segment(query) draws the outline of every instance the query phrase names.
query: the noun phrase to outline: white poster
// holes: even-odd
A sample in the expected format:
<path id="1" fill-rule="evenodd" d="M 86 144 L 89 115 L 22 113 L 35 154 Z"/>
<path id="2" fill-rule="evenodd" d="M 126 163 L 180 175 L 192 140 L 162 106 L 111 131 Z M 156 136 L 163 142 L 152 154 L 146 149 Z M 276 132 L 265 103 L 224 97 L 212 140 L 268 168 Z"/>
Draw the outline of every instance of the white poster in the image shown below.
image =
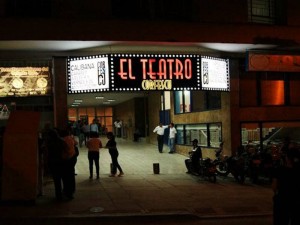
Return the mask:
<path id="1" fill-rule="evenodd" d="M 75 58 L 69 59 L 68 66 L 68 73 L 69 77 L 68 79 L 69 93 L 80 93 L 95 92 L 108 90 L 109 86 L 109 70 L 108 57 L 90 57 L 86 58 Z"/>
<path id="2" fill-rule="evenodd" d="M 229 91 L 229 64 L 228 60 L 224 59 L 208 57 L 202 57 L 201 60 L 201 81 L 202 89 L 205 90 L 212 90 Z"/>

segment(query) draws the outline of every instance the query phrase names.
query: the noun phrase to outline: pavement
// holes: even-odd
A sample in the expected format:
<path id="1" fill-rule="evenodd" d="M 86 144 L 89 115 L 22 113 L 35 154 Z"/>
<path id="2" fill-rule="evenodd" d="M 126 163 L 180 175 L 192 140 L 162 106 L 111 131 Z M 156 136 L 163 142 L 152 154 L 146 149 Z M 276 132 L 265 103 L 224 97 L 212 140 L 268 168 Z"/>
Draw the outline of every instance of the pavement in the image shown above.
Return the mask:
<path id="1" fill-rule="evenodd" d="M 178 154 L 167 154 L 166 146 L 163 154 L 158 153 L 156 145 L 142 143 L 133 143 L 129 141 L 119 140 L 119 161 L 125 173 L 124 177 L 109 177 L 110 167 L 110 159 L 107 151 L 101 149 L 100 164 L 100 179 L 89 179 L 87 156 L 87 151 L 85 147 L 80 148 L 80 154 L 76 168 L 76 191 L 74 199 L 70 200 L 57 201 L 54 197 L 54 189 L 51 177 L 44 177 L 42 196 L 37 197 L 33 205 L 22 202 L 0 203 L 0 220 L 18 219 L 39 218 L 70 218 L 111 217 L 154 216 L 173 216 L 177 215 L 201 218 L 232 217 L 272 216 L 272 191 L 269 183 L 253 184 L 248 180 L 243 184 L 239 184 L 231 177 L 217 177 L 217 182 L 213 183 L 204 177 L 195 176 L 185 173 L 186 169 L 184 165 L 185 156 Z M 154 174 L 153 163 L 160 163 L 160 174 Z"/>

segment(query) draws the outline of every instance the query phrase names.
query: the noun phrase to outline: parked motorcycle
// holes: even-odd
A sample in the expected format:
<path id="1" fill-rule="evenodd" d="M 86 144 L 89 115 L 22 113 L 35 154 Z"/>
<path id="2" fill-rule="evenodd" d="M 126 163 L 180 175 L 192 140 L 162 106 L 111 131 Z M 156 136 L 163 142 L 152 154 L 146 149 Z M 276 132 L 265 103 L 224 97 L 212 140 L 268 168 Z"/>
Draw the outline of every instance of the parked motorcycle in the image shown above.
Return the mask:
<path id="1" fill-rule="evenodd" d="M 223 176 L 223 177 L 227 176 L 231 173 L 235 179 L 237 181 L 240 183 L 244 183 L 246 174 L 247 167 L 246 164 L 246 160 L 245 155 L 238 153 L 237 156 L 222 156 L 222 149 L 220 149 L 216 151 L 216 159 L 212 162 L 214 163 L 216 167 L 216 171 L 219 176 Z"/>
<path id="2" fill-rule="evenodd" d="M 188 173 L 193 175 L 200 176 L 203 178 L 209 178 L 207 179 L 215 183 L 216 181 L 216 175 L 217 175 L 216 171 L 216 167 L 212 160 L 209 158 L 200 158 L 198 162 L 198 163 L 193 165 L 191 162 L 191 160 L 187 159 L 185 162 L 188 169 Z"/>
<path id="3" fill-rule="evenodd" d="M 214 164 L 212 159 L 208 158 L 202 158 L 201 160 L 200 158 L 199 175 L 202 176 L 204 178 L 209 178 L 207 179 L 214 183 L 215 183 L 217 179 L 216 177 L 217 173 L 216 165 Z"/>

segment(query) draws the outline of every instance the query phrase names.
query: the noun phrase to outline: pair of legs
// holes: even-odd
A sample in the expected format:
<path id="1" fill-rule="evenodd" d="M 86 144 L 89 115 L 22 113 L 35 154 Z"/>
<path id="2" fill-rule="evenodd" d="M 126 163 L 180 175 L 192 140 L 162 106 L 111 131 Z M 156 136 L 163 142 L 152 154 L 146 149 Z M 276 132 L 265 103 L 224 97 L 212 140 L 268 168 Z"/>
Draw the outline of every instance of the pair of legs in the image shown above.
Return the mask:
<path id="1" fill-rule="evenodd" d="M 175 151 L 175 138 L 169 138 L 168 142 L 169 150 L 170 150 L 169 153 L 174 153 Z"/>
<path id="2" fill-rule="evenodd" d="M 62 175 L 63 181 L 63 192 L 68 198 L 72 199 L 75 192 L 76 187 L 75 176 L 75 165 L 77 161 L 77 157 L 75 156 L 71 157 L 73 158 L 64 161 L 63 176 Z"/>
<path id="3" fill-rule="evenodd" d="M 117 171 L 118 169 L 121 176 L 122 174 L 123 176 L 123 171 L 121 167 L 118 162 L 118 157 L 119 153 L 116 151 L 112 152 L 110 152 L 112 162 L 111 175 L 116 175 Z"/>
<path id="4" fill-rule="evenodd" d="M 163 150 L 164 139 L 164 136 L 162 135 L 157 135 L 158 149 L 161 154 Z"/>
<path id="5" fill-rule="evenodd" d="M 99 160 L 100 156 L 99 152 L 93 151 L 89 151 L 88 154 L 89 166 L 90 176 L 90 180 L 93 176 L 93 164 L 95 164 L 96 171 L 96 175 L 97 177 L 95 178 L 99 179 Z"/>

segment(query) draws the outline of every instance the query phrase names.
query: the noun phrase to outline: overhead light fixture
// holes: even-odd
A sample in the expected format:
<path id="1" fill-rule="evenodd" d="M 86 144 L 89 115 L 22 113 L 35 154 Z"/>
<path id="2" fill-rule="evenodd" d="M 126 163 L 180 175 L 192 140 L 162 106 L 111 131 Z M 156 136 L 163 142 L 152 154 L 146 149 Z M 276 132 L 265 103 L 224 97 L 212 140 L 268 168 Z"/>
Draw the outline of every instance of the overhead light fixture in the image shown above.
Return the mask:
<path id="1" fill-rule="evenodd" d="M 74 104 L 70 105 L 73 107 L 78 107 L 78 105 Z"/>
<path id="2" fill-rule="evenodd" d="M 74 102 L 78 103 L 82 103 L 84 101 L 81 99 L 75 99 Z"/>
<path id="3" fill-rule="evenodd" d="M 106 101 L 110 102 L 114 102 L 116 100 L 112 99 L 109 99 Z"/>
<path id="4" fill-rule="evenodd" d="M 104 97 L 102 96 L 96 96 L 95 99 L 104 99 Z"/>
<path id="5" fill-rule="evenodd" d="M 108 102 L 103 102 L 103 104 L 110 104 L 110 102 L 106 101 Z"/>
<path id="6" fill-rule="evenodd" d="M 80 105 L 82 103 L 78 102 L 74 102 L 73 105 Z"/>

